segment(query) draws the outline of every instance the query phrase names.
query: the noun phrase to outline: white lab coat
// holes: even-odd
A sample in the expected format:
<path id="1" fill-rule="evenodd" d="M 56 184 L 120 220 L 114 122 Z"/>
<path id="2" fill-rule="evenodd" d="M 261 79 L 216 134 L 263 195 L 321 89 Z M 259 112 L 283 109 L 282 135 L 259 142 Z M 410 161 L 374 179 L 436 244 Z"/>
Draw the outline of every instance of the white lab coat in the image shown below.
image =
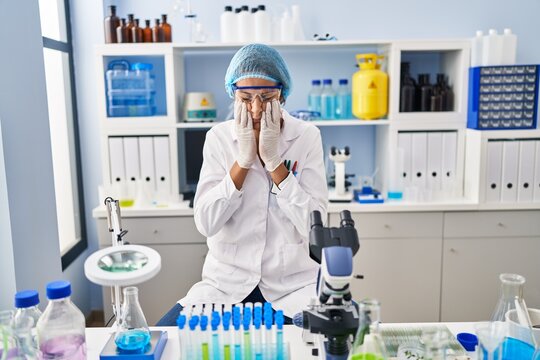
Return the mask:
<path id="1" fill-rule="evenodd" d="M 316 295 L 315 285 L 319 266 L 309 256 L 308 238 L 310 213 L 314 210 L 319 210 L 325 219 L 327 204 L 327 188 L 320 131 L 313 125 L 290 116 L 286 111 L 282 110 L 283 125 L 279 145 L 279 153 L 283 160 L 291 160 L 291 166 L 298 161 L 296 178 L 291 173 L 281 185 L 282 191 L 277 195 L 271 194 L 272 179 L 258 159 L 252 166 L 240 191 L 236 189 L 229 172 L 237 158 L 238 148 L 234 121 L 228 121 L 213 127 L 207 134 L 203 152 L 204 159 L 194 202 L 194 217 L 197 228 L 207 239 L 209 251 L 204 264 L 201 281 L 192 286 L 185 298 L 179 300 L 180 305 L 206 303 L 240 303 L 257 285 L 266 300 L 273 303 L 274 309 L 282 309 L 286 315 L 291 317 L 308 305 L 310 298 Z"/>

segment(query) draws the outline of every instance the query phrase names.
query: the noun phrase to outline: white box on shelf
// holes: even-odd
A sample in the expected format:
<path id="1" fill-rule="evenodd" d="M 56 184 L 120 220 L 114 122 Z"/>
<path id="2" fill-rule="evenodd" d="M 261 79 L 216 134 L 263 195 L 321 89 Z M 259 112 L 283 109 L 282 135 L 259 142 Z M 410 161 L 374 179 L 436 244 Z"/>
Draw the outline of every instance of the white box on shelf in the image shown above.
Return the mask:
<path id="1" fill-rule="evenodd" d="M 442 182 L 442 172 L 443 150 L 443 133 L 439 132 L 431 132 L 427 134 L 427 143 L 428 141 L 427 150 L 427 179 L 428 189 L 435 191 L 440 191 Z"/>
<path id="2" fill-rule="evenodd" d="M 109 137 L 109 150 L 110 178 L 110 184 L 123 186 L 126 182 L 125 170 L 123 138 L 121 137 Z"/>
<path id="3" fill-rule="evenodd" d="M 156 189 L 155 170 L 154 156 L 154 152 L 153 137 L 148 136 L 139 137 L 139 152 L 141 167 L 141 177 L 145 185 L 146 190 L 153 193 Z"/>
<path id="4" fill-rule="evenodd" d="M 443 153 L 442 170 L 442 189 L 446 191 L 453 192 L 457 187 L 458 178 L 457 175 L 457 168 L 458 146 L 458 135 L 456 131 L 451 131 L 449 132 L 444 132 L 442 142 Z"/>
<path id="5" fill-rule="evenodd" d="M 484 185 L 485 191 L 485 202 L 500 202 L 501 198 L 502 161 L 503 142 L 501 141 L 488 141 L 487 146 L 486 171 L 486 181 Z"/>
<path id="6" fill-rule="evenodd" d="M 403 184 L 405 188 L 411 185 L 412 173 L 411 161 L 412 159 L 412 149 L 411 145 L 412 135 L 411 133 L 403 132 L 399 132 L 398 135 L 397 144 L 397 148 L 402 149 L 403 153 Z"/>
<path id="7" fill-rule="evenodd" d="M 517 198 L 518 164 L 519 158 L 519 142 L 508 140 L 504 141 L 503 150 L 502 182 L 501 197 L 501 202 L 515 202 Z"/>
<path id="8" fill-rule="evenodd" d="M 532 202 L 534 191 L 534 166 L 536 146 L 535 141 L 527 140 L 523 140 L 519 142 L 519 158 L 517 199 L 518 202 Z"/>
<path id="9" fill-rule="evenodd" d="M 534 180 L 534 202 L 540 202 L 540 140 L 536 140 L 535 162 L 534 166 L 535 168 L 534 173 L 535 171 Z"/>
<path id="10" fill-rule="evenodd" d="M 424 191 L 426 189 L 427 151 L 427 132 L 413 132 L 411 141 L 412 155 L 411 165 L 412 173 L 412 185 L 417 187 L 420 192 Z"/>
<path id="11" fill-rule="evenodd" d="M 169 143 L 169 138 L 166 136 L 156 136 L 154 139 L 154 150 L 156 186 L 157 191 L 158 195 L 161 199 L 168 200 L 171 190 L 170 168 Z"/>

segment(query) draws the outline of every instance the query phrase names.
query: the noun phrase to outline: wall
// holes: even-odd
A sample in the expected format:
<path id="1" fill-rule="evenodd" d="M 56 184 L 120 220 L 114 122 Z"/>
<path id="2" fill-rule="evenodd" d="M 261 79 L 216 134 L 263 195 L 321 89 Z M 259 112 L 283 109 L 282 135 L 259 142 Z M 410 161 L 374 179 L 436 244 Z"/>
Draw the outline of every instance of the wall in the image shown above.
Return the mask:
<path id="1" fill-rule="evenodd" d="M 459 38 L 472 37 L 477 29 L 496 28 L 500 30 L 509 26 L 519 36 L 518 61 L 525 63 L 540 63 L 540 44 L 536 39 L 540 26 L 536 18 L 540 11 L 540 2 L 533 0 L 522 0 L 517 7 L 501 0 L 447 1 L 417 0 L 413 2 L 397 0 L 374 1 L 356 0 L 344 0 L 332 3 L 320 0 L 299 0 L 267 3 L 268 10 L 277 14 L 283 11 L 285 5 L 297 4 L 301 6 L 304 30 L 307 35 L 329 33 L 341 39 Z M 92 209 L 98 205 L 97 188 L 101 181 L 98 114 L 95 105 L 98 100 L 95 96 L 96 79 L 93 46 L 103 42 L 102 22 L 104 9 L 111 4 L 117 5 L 119 15 L 123 17 L 130 11 L 142 19 L 153 19 L 167 12 L 173 27 L 173 41 L 184 42 L 188 40 L 188 27 L 180 11 L 173 12 L 174 7 L 188 2 L 177 0 L 132 0 L 128 1 L 106 0 L 98 6 L 96 1 L 72 1 L 72 21 L 74 25 L 75 55 L 84 180 L 87 226 L 91 249 L 97 247 L 96 225 L 91 216 Z M 368 174 L 374 170 L 373 156 L 374 150 L 373 129 L 360 127 L 348 132 L 345 128 L 321 130 L 328 145 L 342 146 L 354 144 L 353 158 L 348 165 L 348 171 L 362 175 Z M 204 2 L 193 2 L 193 8 L 209 34 L 211 42 L 219 39 L 219 17 L 225 5 L 231 4 L 236 7 L 244 4 L 255 6 L 262 2 L 252 0 L 240 1 L 236 0 Z M 296 88 L 298 99 L 305 98 L 309 84 L 304 83 L 312 77 L 336 77 L 342 70 L 329 66 L 325 70 L 321 69 L 319 73 L 302 75 Z M 188 89 L 204 88 L 205 83 L 201 81 L 200 73 L 186 84 Z M 100 291 L 92 291 L 92 307 L 101 306 Z M 355 71 L 351 60 L 350 74 Z M 221 81 L 223 74 L 216 80 Z"/>
<path id="2" fill-rule="evenodd" d="M 0 0 L 0 40 L 3 54 L 0 58 L 0 75 L 3 90 L 0 99 L 0 118 L 2 130 L 3 153 L 6 178 L 2 191 L 7 190 L 9 222 L 11 229 L 11 238 L 3 232 L 1 241 L 4 247 L 10 240 L 12 245 L 12 260 L 2 252 L 1 262 L 14 261 L 14 279 L 12 273 L 10 281 L 15 283 L 17 290 L 31 288 L 39 290 L 43 300 L 45 283 L 62 277 L 59 249 L 48 116 L 40 22 L 37 1 L 16 1 Z M 2 288 L 2 293 L 10 291 L 7 296 L 13 296 L 13 287 Z M 12 14 L 24 14 L 24 26 L 21 26 L 20 18 Z M 2 221 L 6 220 L 5 209 L 5 202 L 0 201 L 4 208 Z M 17 29 L 15 37 L 13 29 Z"/>

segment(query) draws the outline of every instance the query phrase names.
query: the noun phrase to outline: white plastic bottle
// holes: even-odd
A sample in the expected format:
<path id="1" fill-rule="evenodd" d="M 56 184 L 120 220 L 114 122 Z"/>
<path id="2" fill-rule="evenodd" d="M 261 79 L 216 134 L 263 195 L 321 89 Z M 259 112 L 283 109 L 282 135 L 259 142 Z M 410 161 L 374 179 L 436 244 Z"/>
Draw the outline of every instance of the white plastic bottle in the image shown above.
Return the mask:
<path id="1" fill-rule="evenodd" d="M 255 37 L 255 42 L 270 42 L 272 38 L 271 27 L 271 20 L 270 16 L 266 10 L 265 5 L 258 5 L 258 11 L 254 15 Z"/>
<path id="2" fill-rule="evenodd" d="M 484 36 L 483 41 L 483 52 L 482 59 L 483 57 L 482 66 L 488 66 L 501 65 L 502 61 L 502 54 L 503 40 L 501 35 L 499 35 L 495 29 L 490 29 L 488 35 Z"/>
<path id="3" fill-rule="evenodd" d="M 512 33 L 511 29 L 507 28 L 504 31 L 502 38 L 503 38 L 502 51 L 502 60 L 501 65 L 513 65 L 516 63 L 517 41 L 517 36 Z"/>
<path id="4" fill-rule="evenodd" d="M 323 87 L 321 95 L 321 119 L 334 119 L 335 115 L 335 101 L 336 96 L 335 92 L 332 87 L 332 79 L 323 79 Z"/>
<path id="5" fill-rule="evenodd" d="M 281 41 L 284 42 L 290 42 L 294 41 L 294 33 L 295 35 L 293 21 L 288 11 L 285 11 L 282 16 L 281 19 L 280 29 L 281 37 Z"/>
<path id="6" fill-rule="evenodd" d="M 237 22 L 238 36 L 238 41 L 244 43 L 248 43 L 252 41 L 253 30 L 252 21 L 252 16 L 249 10 L 248 6 L 243 5 L 241 11 L 237 14 L 238 24 Z"/>
<path id="7" fill-rule="evenodd" d="M 312 87 L 308 95 L 308 109 L 311 111 L 317 112 L 321 113 L 321 81 L 319 80 L 312 80 Z"/>
<path id="8" fill-rule="evenodd" d="M 236 42 L 236 33 L 237 29 L 235 21 L 235 16 L 232 6 L 225 6 L 225 9 L 220 18 L 220 28 L 221 42 L 227 43 Z"/>
<path id="9" fill-rule="evenodd" d="M 348 86 L 348 79 L 340 79 L 336 97 L 336 114 L 335 119 L 352 119 L 352 113 L 351 92 Z"/>
<path id="10" fill-rule="evenodd" d="M 471 67 L 474 67 L 481 66 L 483 61 L 482 57 L 483 45 L 483 33 L 481 30 L 477 30 L 479 31 L 476 31 L 476 35 L 471 41 Z"/>
<path id="11" fill-rule="evenodd" d="M 85 326 L 85 319 L 83 313 L 70 301 L 71 290 L 71 286 L 69 282 L 65 281 L 55 281 L 47 284 L 47 296 L 49 300 L 47 307 L 37 323 L 37 330 L 39 342 L 39 346 L 44 359 L 53 359 L 82 360 L 86 359 Z"/>
<path id="12" fill-rule="evenodd" d="M 305 35 L 302 24 L 300 14 L 300 6 L 298 5 L 292 5 L 291 9 L 292 11 L 292 18 L 294 30 L 294 40 L 297 41 L 304 41 L 305 39 Z"/>

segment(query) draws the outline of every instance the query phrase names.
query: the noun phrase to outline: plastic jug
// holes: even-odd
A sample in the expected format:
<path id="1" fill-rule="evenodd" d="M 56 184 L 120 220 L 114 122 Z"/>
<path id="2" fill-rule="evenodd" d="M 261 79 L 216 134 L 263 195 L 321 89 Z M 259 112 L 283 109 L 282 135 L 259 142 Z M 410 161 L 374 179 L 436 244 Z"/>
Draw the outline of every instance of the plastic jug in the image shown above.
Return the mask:
<path id="1" fill-rule="evenodd" d="M 361 119 L 371 120 L 381 118 L 387 114 L 388 104 L 388 75 L 380 69 L 380 65 L 379 61 L 384 58 L 375 54 L 357 54 L 356 59 L 360 70 L 355 73 L 352 78 L 352 107 L 353 115 Z"/>

